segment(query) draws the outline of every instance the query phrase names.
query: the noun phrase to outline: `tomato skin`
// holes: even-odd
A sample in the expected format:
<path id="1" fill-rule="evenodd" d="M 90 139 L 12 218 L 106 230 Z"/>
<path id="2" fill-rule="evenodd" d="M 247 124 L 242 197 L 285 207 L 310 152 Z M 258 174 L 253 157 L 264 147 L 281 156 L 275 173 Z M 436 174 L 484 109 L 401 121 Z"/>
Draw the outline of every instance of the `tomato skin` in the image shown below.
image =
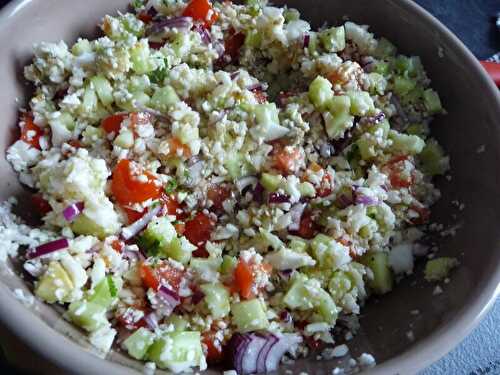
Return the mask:
<path id="1" fill-rule="evenodd" d="M 407 176 L 403 176 L 402 173 L 404 169 L 404 162 L 409 159 L 408 155 L 399 155 L 392 158 L 383 168 L 388 174 L 390 183 L 393 188 L 409 188 L 413 184 L 414 180 L 413 175 Z"/>
<path id="2" fill-rule="evenodd" d="M 427 208 L 422 206 L 416 205 L 411 205 L 410 209 L 418 213 L 420 217 L 414 218 L 410 220 L 412 224 L 417 225 L 421 225 L 425 224 L 429 222 L 430 218 L 431 211 Z"/>
<path id="3" fill-rule="evenodd" d="M 19 124 L 20 129 L 21 133 L 20 139 L 33 147 L 40 150 L 41 148 L 39 141 L 40 137 L 44 134 L 42 129 L 33 123 L 33 118 L 31 114 L 25 113 L 21 115 L 21 120 Z"/>
<path id="4" fill-rule="evenodd" d="M 116 316 L 117 322 L 121 325 L 128 330 L 135 330 L 142 327 L 146 327 L 147 325 L 146 321 L 145 320 L 143 316 L 139 320 L 135 321 L 133 319 L 133 315 L 131 314 L 127 314 L 125 310 L 125 312 Z M 144 308 L 134 307 L 137 310 L 143 311 L 145 315 L 147 313 Z"/>
<path id="5" fill-rule="evenodd" d="M 210 28 L 213 23 L 218 19 L 218 15 L 213 9 L 211 2 L 208 0 L 191 0 L 183 11 L 182 15 L 186 17 L 192 17 L 193 20 L 202 22 L 206 28 Z"/>
<path id="6" fill-rule="evenodd" d="M 236 33 L 233 31 L 230 36 L 226 39 L 224 43 L 225 51 L 225 55 L 229 56 L 232 62 L 238 61 L 240 53 L 240 50 L 244 43 L 245 39 L 245 35 L 240 32 Z"/>
<path id="7" fill-rule="evenodd" d="M 207 361 L 211 364 L 220 362 L 223 360 L 224 356 L 221 343 L 216 337 L 215 332 L 209 331 L 202 334 L 202 343 L 206 345 L 207 349 L 206 356 Z"/>
<path id="8" fill-rule="evenodd" d="M 318 197 L 325 197 L 331 194 L 333 190 L 333 183 L 330 175 L 325 172 L 319 187 L 316 189 L 316 193 Z"/>
<path id="9" fill-rule="evenodd" d="M 290 150 L 283 146 L 280 150 L 279 147 L 277 151 L 274 155 L 274 167 L 285 175 L 291 174 L 296 170 L 298 161 L 301 159 L 301 154 L 299 149 L 295 148 Z"/>
<path id="10" fill-rule="evenodd" d="M 223 202 L 229 198 L 231 192 L 227 187 L 219 185 L 211 185 L 207 192 L 207 197 L 212 203 L 211 209 L 217 212 L 223 211 Z"/>
<path id="11" fill-rule="evenodd" d="M 138 19 L 145 23 L 148 23 L 152 21 L 154 17 L 147 12 L 145 11 L 141 11 L 137 16 Z"/>
<path id="12" fill-rule="evenodd" d="M 108 133 L 113 133 L 117 136 L 120 130 L 121 124 L 128 116 L 128 114 L 115 114 L 104 118 L 101 122 L 101 126 L 107 134 Z"/>
<path id="13" fill-rule="evenodd" d="M 311 239 L 315 236 L 317 231 L 317 227 L 312 218 L 311 214 L 308 212 L 304 212 L 301 219 L 299 228 L 295 233 L 299 236 L 306 239 Z"/>
<path id="14" fill-rule="evenodd" d="M 43 215 L 47 214 L 48 212 L 52 211 L 52 209 L 49 203 L 43 198 L 41 194 L 33 194 L 31 197 L 32 202 L 35 207 L 40 214 Z"/>
<path id="15" fill-rule="evenodd" d="M 255 293 L 253 291 L 254 280 L 253 269 L 249 264 L 244 261 L 240 259 L 234 271 L 234 280 L 237 287 L 239 291 L 241 297 L 245 299 L 251 299 L 255 297 Z"/>
<path id="16" fill-rule="evenodd" d="M 175 290 L 173 291 L 178 291 L 181 282 L 184 276 L 184 271 L 178 269 L 174 267 L 165 261 L 161 261 L 154 265 L 151 265 L 145 262 L 142 262 L 140 268 L 140 274 L 143 284 L 146 288 L 150 288 L 156 291 L 165 283 L 167 283 Z"/>
<path id="17" fill-rule="evenodd" d="M 122 205 L 127 205 L 131 203 L 139 203 L 149 199 L 156 199 L 160 197 L 161 193 L 161 187 L 156 182 L 153 176 L 148 172 L 142 172 L 147 178 L 146 182 L 139 181 L 131 170 L 132 163 L 128 159 L 123 159 L 118 162 L 113 172 L 112 179 L 111 188 L 113 195 L 118 203 Z"/>
<path id="18" fill-rule="evenodd" d="M 172 137 L 168 139 L 169 149 L 169 156 L 182 156 L 186 158 L 192 157 L 191 156 L 191 149 L 186 145 L 182 143 L 179 139 L 175 137 Z"/>
<path id="19" fill-rule="evenodd" d="M 116 252 L 121 253 L 123 249 L 124 245 L 125 244 L 121 241 L 117 239 L 118 240 L 114 240 L 111 244 L 111 246 Z"/>
<path id="20" fill-rule="evenodd" d="M 198 257 L 208 257 L 208 253 L 205 249 L 205 244 L 210 238 L 211 232 L 213 231 L 215 224 L 207 215 L 199 211 L 191 220 L 186 221 L 185 225 L 184 236 L 194 245 L 199 248 L 193 252 L 193 256 Z"/>

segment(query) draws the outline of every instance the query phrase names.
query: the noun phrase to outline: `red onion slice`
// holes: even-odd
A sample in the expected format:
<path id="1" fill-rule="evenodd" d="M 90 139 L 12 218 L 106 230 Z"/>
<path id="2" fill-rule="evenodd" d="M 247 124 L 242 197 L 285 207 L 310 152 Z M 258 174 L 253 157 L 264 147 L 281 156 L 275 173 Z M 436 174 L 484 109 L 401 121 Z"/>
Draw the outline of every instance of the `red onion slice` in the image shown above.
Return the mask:
<path id="1" fill-rule="evenodd" d="M 377 198 L 370 197 L 362 194 L 356 194 L 355 201 L 356 204 L 370 206 L 379 204 L 379 202 Z"/>
<path id="2" fill-rule="evenodd" d="M 310 36 L 309 34 L 305 34 L 303 40 L 303 48 L 308 48 L 310 41 Z"/>
<path id="3" fill-rule="evenodd" d="M 246 334 L 234 333 L 227 345 L 229 352 L 229 357 L 231 361 L 234 368 L 239 375 L 243 373 L 242 365 L 242 361 L 246 348 L 250 341 L 250 335 Z"/>
<path id="4" fill-rule="evenodd" d="M 265 344 L 261 349 L 258 356 L 257 361 L 257 368 L 256 372 L 260 374 L 261 373 L 265 373 L 266 371 L 266 359 L 271 348 L 275 345 L 278 340 L 278 337 L 271 333 L 269 333 L 265 335 L 266 339 L 266 343 Z"/>
<path id="5" fill-rule="evenodd" d="M 76 202 L 66 207 L 62 212 L 64 217 L 66 221 L 70 222 L 72 221 L 83 211 L 84 207 L 84 202 Z"/>
<path id="6" fill-rule="evenodd" d="M 253 84 L 246 87 L 247 90 L 252 91 L 262 91 L 263 89 L 263 88 L 262 84 L 258 83 L 254 84 Z"/>
<path id="7" fill-rule="evenodd" d="M 193 29 L 197 31 L 200 36 L 203 43 L 208 45 L 209 44 L 212 42 L 212 39 L 209 32 L 208 31 L 205 27 L 199 24 L 193 27 Z"/>
<path id="8" fill-rule="evenodd" d="M 278 193 L 272 193 L 269 195 L 268 202 L 271 203 L 285 203 L 289 202 L 289 197 L 286 195 Z"/>
<path id="9" fill-rule="evenodd" d="M 301 336 L 294 334 L 284 334 L 280 336 L 275 344 L 271 346 L 266 356 L 265 363 L 266 372 L 271 372 L 277 370 L 278 367 L 284 354 L 288 351 L 294 346 L 301 342 L 302 340 Z"/>
<path id="10" fill-rule="evenodd" d="M 252 194 L 253 198 L 253 201 L 257 203 L 261 203 L 263 202 L 264 188 L 260 183 L 261 182 L 258 182 L 253 190 Z"/>
<path id="11" fill-rule="evenodd" d="M 150 329 L 154 331 L 157 327 L 158 329 L 158 318 L 154 312 L 150 312 L 152 313 L 147 314 L 144 316 L 144 320 Z"/>
<path id="12" fill-rule="evenodd" d="M 169 17 L 171 18 L 163 17 L 158 17 L 151 25 L 146 31 L 146 35 L 156 34 L 162 32 L 166 28 L 174 28 L 186 30 L 190 29 L 192 24 L 192 17 Z"/>
<path id="13" fill-rule="evenodd" d="M 157 206 L 151 209 L 141 218 L 128 226 L 123 228 L 121 232 L 121 236 L 124 240 L 128 240 L 138 234 L 142 229 L 146 227 L 149 222 L 159 213 L 162 207 L 161 205 L 157 205 Z"/>
<path id="14" fill-rule="evenodd" d="M 268 341 L 266 337 L 252 333 L 250 336 L 250 341 L 246 347 L 246 349 L 242 358 L 242 375 L 257 373 L 258 364 L 258 358 L 261 351 Z"/>
<path id="15" fill-rule="evenodd" d="M 33 249 L 29 249 L 26 254 L 26 259 L 31 259 L 39 257 L 57 251 L 65 249 L 69 246 L 69 242 L 67 238 L 62 238 L 57 240 L 46 243 L 38 246 Z"/>
<path id="16" fill-rule="evenodd" d="M 298 203 L 294 205 L 293 205 L 289 212 L 291 214 L 291 218 L 292 222 L 288 225 L 288 229 L 294 231 L 300 230 L 299 229 L 302 215 L 307 204 L 303 203 Z"/>
<path id="17" fill-rule="evenodd" d="M 156 294 L 157 300 L 158 298 L 158 303 L 154 304 L 153 303 L 153 307 L 161 314 L 168 316 L 172 313 L 176 306 L 180 305 L 180 298 L 178 294 L 172 290 L 163 285 L 162 285 Z"/>

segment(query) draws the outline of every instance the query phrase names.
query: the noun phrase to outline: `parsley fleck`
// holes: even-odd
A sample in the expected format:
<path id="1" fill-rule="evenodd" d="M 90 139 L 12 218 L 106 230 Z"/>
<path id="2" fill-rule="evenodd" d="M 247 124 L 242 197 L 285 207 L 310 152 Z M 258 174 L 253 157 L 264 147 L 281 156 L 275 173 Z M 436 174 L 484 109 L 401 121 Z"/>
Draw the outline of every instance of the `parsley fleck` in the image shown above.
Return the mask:
<path id="1" fill-rule="evenodd" d="M 164 189 L 164 190 L 166 194 L 170 194 L 174 193 L 178 186 L 178 183 L 176 179 L 172 179 L 168 181 L 168 182 Z"/>
<path id="2" fill-rule="evenodd" d="M 113 279 L 111 276 L 108 276 L 107 279 L 109 289 L 111 297 L 116 297 L 118 291 Z"/>
<path id="3" fill-rule="evenodd" d="M 162 68 L 157 69 L 149 73 L 148 75 L 151 82 L 157 84 L 161 84 L 167 76 L 167 71 L 166 67 L 162 67 Z"/>

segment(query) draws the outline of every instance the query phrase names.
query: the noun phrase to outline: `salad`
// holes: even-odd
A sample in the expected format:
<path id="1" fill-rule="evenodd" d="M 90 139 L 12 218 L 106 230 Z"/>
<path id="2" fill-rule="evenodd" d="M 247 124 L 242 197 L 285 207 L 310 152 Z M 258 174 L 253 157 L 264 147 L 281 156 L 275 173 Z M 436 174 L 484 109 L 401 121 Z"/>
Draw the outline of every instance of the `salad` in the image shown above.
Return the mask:
<path id="1" fill-rule="evenodd" d="M 386 38 L 377 39 L 366 27 L 350 22 L 314 31 L 295 9 L 271 7 L 264 1 L 249 0 L 245 5 L 204 0 L 134 0 L 129 12 L 102 18 L 101 36 L 94 40 L 80 39 L 73 45 L 41 42 L 34 47 L 34 59 L 23 73 L 36 88 L 27 109 L 20 111 L 20 138 L 7 150 L 7 157 L 24 185 L 32 189 L 33 206 L 41 218 L 40 225 L 31 228 L 9 213 L 14 201 L 3 203 L 0 237 L 4 245 L 1 257 L 17 258 L 33 280 L 34 294 L 45 303 L 63 306 L 64 317 L 88 333 L 89 342 L 105 354 L 113 347 L 153 366 L 175 372 L 202 370 L 221 363 L 240 374 L 274 372 L 282 362 L 304 357 L 317 349 L 341 357 L 348 352 L 343 340 L 356 332 L 355 320 L 369 295 L 389 293 L 397 280 L 413 272 L 414 258 L 427 252 L 422 243 L 430 216 L 430 207 L 441 196 L 431 179 L 448 171 L 450 161 L 430 132 L 433 116 L 445 113 L 418 56 L 402 56 Z M 438 258 L 429 267 L 430 278 L 438 279 L 457 264 L 454 259 Z M 365 353 L 359 361 L 371 365 L 373 358 Z"/>

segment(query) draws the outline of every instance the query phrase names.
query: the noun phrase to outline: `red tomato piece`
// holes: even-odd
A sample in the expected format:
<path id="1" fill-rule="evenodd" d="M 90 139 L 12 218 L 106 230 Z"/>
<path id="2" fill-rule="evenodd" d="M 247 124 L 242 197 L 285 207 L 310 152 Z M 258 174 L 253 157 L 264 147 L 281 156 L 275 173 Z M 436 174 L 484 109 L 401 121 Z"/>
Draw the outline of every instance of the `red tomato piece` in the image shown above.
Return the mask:
<path id="1" fill-rule="evenodd" d="M 25 113 L 21 115 L 21 120 L 19 124 L 20 129 L 21 133 L 20 139 L 26 143 L 37 149 L 41 149 L 39 141 L 40 138 L 43 134 L 43 130 L 38 127 L 38 126 L 34 124 L 32 115 Z"/>
<path id="2" fill-rule="evenodd" d="M 207 192 L 207 197 L 212 203 L 211 209 L 218 211 L 223 211 L 223 202 L 229 198 L 230 194 L 230 190 L 226 186 L 216 185 L 212 185 Z"/>
<path id="3" fill-rule="evenodd" d="M 331 194 L 333 189 L 333 183 L 331 179 L 331 176 L 325 172 L 319 187 L 316 190 L 317 196 L 320 197 L 325 197 Z"/>
<path id="4" fill-rule="evenodd" d="M 136 315 L 128 309 L 117 315 L 116 318 L 118 323 L 128 330 L 135 330 L 142 327 L 148 326 L 143 316 L 137 320 Z M 147 312 L 143 308 L 133 307 L 137 310 L 143 311 L 145 313 Z"/>
<path id="5" fill-rule="evenodd" d="M 419 217 L 411 219 L 412 224 L 417 225 L 421 225 L 425 224 L 429 222 L 430 218 L 431 211 L 427 208 L 419 205 L 411 205 L 410 209 L 418 213 Z"/>
<path id="6" fill-rule="evenodd" d="M 160 197 L 161 193 L 161 188 L 151 173 L 142 171 L 133 163 L 126 159 L 121 159 L 113 171 L 111 189 L 113 194 L 118 203 L 125 205 L 132 203 L 139 203 L 149 199 L 156 199 Z M 147 181 L 142 181 L 138 176 L 146 176 Z"/>
<path id="7" fill-rule="evenodd" d="M 167 261 L 160 261 L 153 265 L 142 262 L 140 270 L 140 274 L 144 287 L 151 288 L 154 290 L 158 290 L 162 284 L 163 285 L 168 284 L 176 291 L 178 291 L 181 282 L 184 276 L 184 271 L 174 267 Z"/>
<path id="8" fill-rule="evenodd" d="M 301 158 L 301 154 L 299 149 L 295 148 L 289 149 L 288 147 L 284 147 L 277 150 L 274 156 L 274 166 L 281 172 L 286 175 L 292 174 L 297 168 L 298 163 Z"/>
<path id="9" fill-rule="evenodd" d="M 152 21 L 154 17 L 147 12 L 145 11 L 141 11 L 137 16 L 137 18 L 145 23 L 148 23 Z"/>
<path id="10" fill-rule="evenodd" d="M 162 48 L 165 44 L 165 42 L 158 42 L 148 41 L 149 46 L 151 49 L 158 50 Z"/>
<path id="11" fill-rule="evenodd" d="M 192 17 L 193 20 L 202 22 L 206 26 L 204 27 L 210 28 L 213 23 L 218 19 L 218 15 L 213 8 L 211 2 L 208 0 L 191 0 L 186 7 L 182 15 L 186 17 Z"/>
<path id="12" fill-rule="evenodd" d="M 388 162 L 383 168 L 388 171 L 389 179 L 391 186 L 395 188 L 406 188 L 410 187 L 413 183 L 413 173 L 408 174 L 405 170 L 405 162 L 409 157 L 406 155 L 401 155 L 395 157 Z"/>
<path id="13" fill-rule="evenodd" d="M 44 215 L 53 210 L 47 200 L 44 199 L 41 194 L 33 194 L 31 197 L 32 202 L 38 212 L 42 215 Z"/>
<path id="14" fill-rule="evenodd" d="M 113 132 L 116 136 L 118 134 L 120 130 L 121 124 L 128 116 L 128 114 L 114 114 L 116 115 L 111 115 L 105 118 L 101 121 L 101 126 L 105 131 L 108 134 Z"/>
<path id="15" fill-rule="evenodd" d="M 261 90 L 254 90 L 252 91 L 258 103 L 261 104 L 265 103 L 267 101 L 267 97 L 266 93 Z"/>
<path id="16" fill-rule="evenodd" d="M 178 138 L 174 137 L 172 137 L 168 139 L 169 147 L 169 155 L 172 156 L 183 156 L 187 158 L 191 157 L 191 151 L 189 147 L 181 142 Z"/>
<path id="17" fill-rule="evenodd" d="M 225 39 L 224 48 L 225 46 L 225 54 L 230 57 L 233 62 L 239 60 L 240 50 L 244 43 L 245 39 L 245 35 L 240 32 L 236 33 L 233 31 L 228 38 Z"/>
<path id="18" fill-rule="evenodd" d="M 216 338 L 215 332 L 209 331 L 202 334 L 202 341 L 206 348 L 206 358 L 209 363 L 216 363 L 221 362 L 224 356 L 222 348 L 222 344 L 219 339 Z"/>
<path id="19" fill-rule="evenodd" d="M 252 266 L 242 260 L 240 260 L 237 265 L 234 272 L 234 280 L 239 292 L 241 297 L 245 299 L 250 299 L 255 297 L 255 294 L 253 290 L 254 286 L 254 276 Z"/>
<path id="20" fill-rule="evenodd" d="M 205 249 L 205 244 L 210 238 L 211 232 L 213 231 L 215 223 L 206 215 L 202 212 L 198 212 L 193 218 L 185 223 L 185 229 L 184 234 L 187 239 L 194 245 L 199 248 L 193 252 L 193 256 L 198 257 L 208 257 L 208 253 Z"/>
<path id="21" fill-rule="evenodd" d="M 140 276 L 143 284 L 146 288 L 150 288 L 154 290 L 158 290 L 160 285 L 160 281 L 158 276 L 155 270 L 151 266 L 146 263 L 142 263 L 140 267 Z"/>
<path id="22" fill-rule="evenodd" d="M 116 252 L 121 253 L 123 249 L 124 245 L 125 244 L 121 241 L 117 239 L 118 240 L 114 240 L 111 244 L 111 246 Z"/>
<path id="23" fill-rule="evenodd" d="M 315 236 L 317 231 L 317 227 L 313 220 L 311 215 L 309 212 L 305 212 L 302 216 L 297 234 L 299 236 L 306 239 L 311 239 Z"/>

